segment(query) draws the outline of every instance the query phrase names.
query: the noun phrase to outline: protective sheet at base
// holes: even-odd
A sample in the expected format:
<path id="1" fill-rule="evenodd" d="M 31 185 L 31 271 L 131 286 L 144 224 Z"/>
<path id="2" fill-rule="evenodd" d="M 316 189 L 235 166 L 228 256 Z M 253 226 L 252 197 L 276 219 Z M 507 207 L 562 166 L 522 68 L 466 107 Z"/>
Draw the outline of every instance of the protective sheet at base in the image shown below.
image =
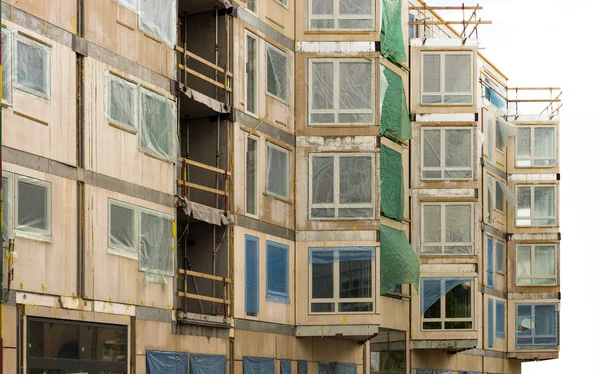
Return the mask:
<path id="1" fill-rule="evenodd" d="M 381 54 L 388 59 L 396 63 L 403 62 L 407 60 L 403 39 L 401 16 L 402 0 L 382 0 L 381 13 L 382 22 L 381 25 L 381 33 L 380 37 L 381 43 Z"/>
<path id="2" fill-rule="evenodd" d="M 179 201 L 180 206 L 183 208 L 185 214 L 195 219 L 215 225 L 219 226 L 233 224 L 233 217 L 229 213 L 201 204 L 189 201 L 187 197 L 181 198 L 180 196 Z"/>
<path id="3" fill-rule="evenodd" d="M 381 265 L 380 269 L 380 293 L 384 294 L 392 292 L 396 289 L 396 285 L 407 284 L 413 284 L 418 293 L 419 288 L 420 266 L 418 258 L 410 244 L 404 232 L 381 224 L 380 229 L 381 244 L 380 245 L 380 261 Z"/>
<path id="4" fill-rule="evenodd" d="M 381 209 L 381 213 L 387 217 L 398 221 L 402 221 L 405 207 L 404 202 L 404 184 L 403 175 L 402 154 L 382 144 L 380 148 L 380 174 L 381 178 L 380 193 L 381 198 L 380 203 Z"/>
<path id="5" fill-rule="evenodd" d="M 166 43 L 167 45 L 172 46 L 175 44 L 175 34 L 176 30 L 175 19 L 175 0 L 141 0 L 139 8 L 139 29 L 144 32 Z"/>
<path id="6" fill-rule="evenodd" d="M 275 374 L 275 360 L 271 358 L 249 357 L 243 357 L 243 374 Z"/>
<path id="7" fill-rule="evenodd" d="M 158 351 L 146 350 L 146 358 L 147 374 L 188 374 L 188 353 Z"/>
<path id="8" fill-rule="evenodd" d="M 298 374 L 308 374 L 308 361 L 304 360 L 298 360 Z"/>
<path id="9" fill-rule="evenodd" d="M 318 374 L 355 374 L 357 373 L 355 364 L 342 363 L 328 362 L 319 362 Z"/>
<path id="10" fill-rule="evenodd" d="M 391 70 L 382 65 L 380 67 L 380 134 L 394 141 L 403 140 L 407 141 L 412 139 L 412 131 L 403 81 L 401 77 Z"/>
<path id="11" fill-rule="evenodd" d="M 280 374 L 291 374 L 291 362 L 292 361 L 283 359 L 281 360 L 280 361 Z"/>
<path id="12" fill-rule="evenodd" d="M 190 353 L 190 364 L 191 374 L 226 374 L 226 367 L 227 359 L 225 355 L 200 354 Z"/>

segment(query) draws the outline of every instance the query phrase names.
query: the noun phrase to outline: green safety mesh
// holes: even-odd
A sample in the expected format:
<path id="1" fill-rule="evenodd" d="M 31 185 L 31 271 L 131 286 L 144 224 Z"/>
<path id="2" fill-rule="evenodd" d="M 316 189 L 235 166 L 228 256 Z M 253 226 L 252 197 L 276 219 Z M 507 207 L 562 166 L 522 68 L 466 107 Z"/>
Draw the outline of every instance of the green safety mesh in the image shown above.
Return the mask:
<path id="1" fill-rule="evenodd" d="M 380 229 L 381 238 L 380 247 L 381 254 L 380 259 L 381 266 L 380 283 L 380 293 L 383 295 L 392 292 L 396 290 L 397 285 L 408 284 L 413 284 L 418 293 L 420 273 L 420 267 L 418 258 L 411 246 L 404 232 L 381 224 Z"/>
<path id="2" fill-rule="evenodd" d="M 402 154 L 389 147 L 382 144 L 380 150 L 380 177 L 381 181 L 380 194 L 380 199 L 381 213 L 389 218 L 399 221 L 403 220 L 404 206 L 404 184 L 403 175 Z"/>
<path id="3" fill-rule="evenodd" d="M 381 54 L 389 60 L 395 63 L 404 62 L 407 58 L 404 46 L 404 42 L 402 28 L 401 12 L 402 4 L 402 0 L 382 0 L 382 14 L 381 33 L 380 37 L 381 43 Z"/>
<path id="4" fill-rule="evenodd" d="M 395 141 L 402 140 L 409 141 L 412 137 L 412 132 L 405 91 L 402 78 L 391 70 L 381 64 L 380 85 L 380 134 Z"/>

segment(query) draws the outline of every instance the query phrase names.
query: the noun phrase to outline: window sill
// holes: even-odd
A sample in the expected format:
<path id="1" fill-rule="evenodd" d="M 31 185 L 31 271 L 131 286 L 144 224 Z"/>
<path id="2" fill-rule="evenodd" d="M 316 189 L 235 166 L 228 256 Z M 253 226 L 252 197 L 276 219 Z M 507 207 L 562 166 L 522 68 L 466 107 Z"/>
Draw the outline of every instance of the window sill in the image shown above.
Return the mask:
<path id="1" fill-rule="evenodd" d="M 50 234 L 38 233 L 40 232 L 25 231 L 14 229 L 15 238 L 16 237 L 18 237 L 37 241 L 49 243 L 52 243 L 52 235 Z"/>
<path id="2" fill-rule="evenodd" d="M 375 124 L 367 124 L 363 123 L 357 124 L 342 124 L 332 123 L 334 124 L 324 123 L 317 124 L 313 123 L 308 123 L 309 128 L 338 128 L 342 129 L 359 128 L 370 128 L 375 127 Z"/>
<path id="3" fill-rule="evenodd" d="M 121 257 L 133 260 L 138 260 L 138 255 L 126 250 L 108 247 L 107 252 L 112 255 Z"/>
<path id="4" fill-rule="evenodd" d="M 289 102 L 288 101 L 281 98 L 275 95 L 268 92 L 267 91 L 266 95 L 271 98 L 287 106 L 289 106 Z"/>
<path id="5" fill-rule="evenodd" d="M 263 194 L 265 197 L 269 197 L 287 204 L 292 205 L 292 202 L 288 199 L 272 194 L 268 192 L 264 192 Z"/>
<path id="6" fill-rule="evenodd" d="M 174 165 L 174 162 L 170 160 L 163 158 L 155 154 L 148 151 L 146 151 L 140 148 L 139 151 L 143 154 L 147 156 L 157 160 L 163 162 L 170 164 L 170 165 Z"/>
<path id="7" fill-rule="evenodd" d="M 336 29 L 325 29 L 321 30 L 315 29 L 304 30 L 304 34 L 313 35 L 335 34 L 358 35 L 367 35 L 378 32 L 375 30 L 358 30 Z"/>
<path id="8" fill-rule="evenodd" d="M 121 130 L 134 135 L 137 135 L 137 129 L 133 129 L 117 124 L 112 122 L 108 122 L 108 125 L 119 130 Z"/>
<path id="9" fill-rule="evenodd" d="M 285 304 L 290 304 L 290 299 L 288 296 L 284 296 L 270 293 L 267 293 L 266 298 L 267 301 L 270 301 Z"/>

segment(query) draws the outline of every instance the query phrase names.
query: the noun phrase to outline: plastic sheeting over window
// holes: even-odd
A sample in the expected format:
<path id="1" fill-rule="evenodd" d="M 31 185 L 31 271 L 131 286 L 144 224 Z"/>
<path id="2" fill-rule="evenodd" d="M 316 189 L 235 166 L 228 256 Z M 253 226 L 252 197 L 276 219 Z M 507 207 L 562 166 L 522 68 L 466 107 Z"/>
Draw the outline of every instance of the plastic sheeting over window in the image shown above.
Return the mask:
<path id="1" fill-rule="evenodd" d="M 517 226 L 548 226 L 556 224 L 556 191 L 555 186 L 541 185 L 527 185 L 525 186 L 517 186 L 517 194 L 518 198 L 517 211 Z"/>
<path id="2" fill-rule="evenodd" d="M 380 37 L 381 43 L 381 54 L 386 58 L 395 63 L 404 62 L 407 58 L 405 50 L 403 33 L 402 30 L 403 24 L 401 20 L 402 0 L 381 0 L 381 15 L 382 19 L 381 24 L 381 33 Z"/>
<path id="3" fill-rule="evenodd" d="M 171 101 L 164 97 L 155 94 L 145 89 L 141 89 L 140 120 L 140 125 L 141 129 L 140 136 L 140 149 L 144 151 L 166 160 L 175 161 L 175 135 L 176 123 L 174 105 Z"/>
<path id="4" fill-rule="evenodd" d="M 492 348 L 494 345 L 494 300 L 490 298 L 489 300 L 488 298 L 488 318 L 487 323 L 488 327 L 487 331 L 488 339 L 488 347 Z"/>
<path id="5" fill-rule="evenodd" d="M 328 362 L 319 362 L 318 374 L 355 374 L 357 373 L 355 364 L 342 363 Z"/>
<path id="6" fill-rule="evenodd" d="M 175 20 L 175 0 L 140 0 L 139 23 L 139 29 L 144 32 L 166 43 L 167 45 L 172 46 L 175 44 L 175 35 L 176 31 Z"/>
<path id="7" fill-rule="evenodd" d="M 556 129 L 553 127 L 538 126 L 532 127 L 525 127 L 519 126 L 517 133 L 517 147 L 516 166 L 523 167 L 550 167 L 556 165 Z"/>
<path id="8" fill-rule="evenodd" d="M 50 241 L 51 237 L 51 183 L 23 176 L 15 176 L 15 199 L 16 203 L 15 216 L 15 234 L 19 236 L 37 240 Z"/>
<path id="9" fill-rule="evenodd" d="M 420 267 L 418 258 L 410 244 L 404 232 L 381 224 L 380 229 L 381 238 L 380 271 L 380 293 L 385 294 L 394 291 L 397 285 L 408 284 L 412 284 L 418 292 L 419 288 Z"/>
<path id="10" fill-rule="evenodd" d="M 46 99 L 50 99 L 51 91 L 50 82 L 51 84 L 51 49 L 47 46 L 21 35 L 16 35 L 16 76 L 15 87 L 27 92 Z"/>
<path id="11" fill-rule="evenodd" d="M 281 361 L 280 359 L 280 374 L 291 374 L 291 361 L 282 359 Z"/>
<path id="12" fill-rule="evenodd" d="M 259 241 L 257 237 L 246 235 L 245 238 L 245 313 L 252 315 L 256 315 L 259 310 Z"/>
<path id="13" fill-rule="evenodd" d="M 496 121 L 497 130 L 496 133 L 496 148 L 500 149 L 507 146 L 509 137 L 513 137 L 517 135 L 517 127 L 513 124 L 508 122 L 499 116 Z"/>
<path id="14" fill-rule="evenodd" d="M 267 92 L 285 102 L 287 102 L 288 98 L 289 83 L 288 78 L 288 57 L 286 53 L 275 47 L 267 43 Z"/>
<path id="15" fill-rule="evenodd" d="M 289 283 L 288 260 L 288 255 L 289 247 L 278 243 L 267 241 L 266 258 L 267 266 L 266 271 L 267 285 L 266 290 L 267 294 L 265 299 L 283 303 L 289 303 Z"/>
<path id="16" fill-rule="evenodd" d="M 113 254 L 122 255 L 134 259 L 138 258 L 137 250 L 136 221 L 136 208 L 131 205 L 114 200 L 109 199 L 109 219 L 108 242 L 108 252 Z"/>
<path id="17" fill-rule="evenodd" d="M 108 122 L 131 131 L 137 131 L 138 96 L 139 88 L 136 84 L 127 81 L 112 74 L 107 71 L 105 74 L 106 78 L 105 98 L 106 110 L 106 115 Z"/>
<path id="18" fill-rule="evenodd" d="M 275 374 L 275 360 L 271 358 L 249 357 L 243 357 L 243 374 Z"/>
<path id="19" fill-rule="evenodd" d="M 504 91 L 490 80 L 487 76 L 484 80 L 489 86 L 493 87 L 493 89 L 484 86 L 484 95 L 487 100 L 493 105 L 505 113 L 507 109 L 507 103 L 505 99 L 500 95 L 496 91 L 500 92 Z"/>
<path id="20" fill-rule="evenodd" d="M 13 85 L 12 66 L 12 56 L 13 36 L 12 32 L 7 29 L 2 28 L 1 38 L 2 48 L 2 104 L 12 105 L 12 89 Z"/>
<path id="21" fill-rule="evenodd" d="M 146 1 L 144 0 L 116 0 L 116 2 L 124 6 L 137 13 L 139 12 L 139 5 L 140 1 Z"/>
<path id="22" fill-rule="evenodd" d="M 412 139 L 412 132 L 411 123 L 408 110 L 404 84 L 402 78 L 390 69 L 380 64 L 380 134 L 395 141 L 403 140 L 406 141 Z"/>
<path id="23" fill-rule="evenodd" d="M 373 22 L 374 14 L 373 0 L 312 0 L 310 3 L 309 16 L 309 29 L 314 30 L 336 29 L 347 30 L 371 30 L 375 27 Z"/>
<path id="24" fill-rule="evenodd" d="M 146 370 L 148 374 L 188 374 L 188 353 L 158 351 L 146 350 Z"/>
<path id="25" fill-rule="evenodd" d="M 475 277 L 462 277 L 458 278 L 422 278 L 421 301 L 421 314 L 423 314 L 433 305 L 444 296 L 460 285 L 466 284 L 470 287 L 471 280 Z"/>
<path id="26" fill-rule="evenodd" d="M 552 303 L 542 304 L 516 304 L 516 349 L 539 349 L 539 347 L 556 347 L 558 343 L 558 338 L 557 317 L 558 311 L 557 304 Z"/>
<path id="27" fill-rule="evenodd" d="M 472 104 L 473 98 L 472 53 L 457 53 L 453 52 L 443 53 L 438 52 L 432 53 L 428 53 L 422 52 L 422 71 L 421 104 Z"/>
<path id="28" fill-rule="evenodd" d="M 168 215 L 150 210 L 142 209 L 140 216 L 140 234 L 139 270 L 151 273 L 170 276 L 173 272 L 172 267 L 172 260 L 174 248 L 173 217 Z"/>
<path id="29" fill-rule="evenodd" d="M 2 234 L 4 239 L 4 243 L 8 243 L 8 239 L 12 238 L 12 231 L 13 199 L 12 195 L 13 191 L 12 176 L 10 173 L 2 173 L 2 217 L 3 221 L 2 230 Z"/>
<path id="30" fill-rule="evenodd" d="M 421 253 L 425 255 L 431 254 L 452 255 L 464 255 L 473 253 L 473 205 L 469 203 L 422 203 L 422 225 L 421 230 L 422 234 Z"/>
<path id="31" fill-rule="evenodd" d="M 200 354 L 190 353 L 190 364 L 191 374 L 226 374 L 227 359 L 228 358 L 224 355 Z"/>
<path id="32" fill-rule="evenodd" d="M 555 285 L 557 280 L 556 257 L 556 245 L 541 244 L 539 245 L 517 245 L 517 286 L 543 285 Z"/>
<path id="33" fill-rule="evenodd" d="M 473 134 L 471 129 L 455 129 L 447 128 L 443 129 L 429 128 L 422 128 L 422 169 L 421 173 L 422 179 L 472 179 L 473 175 Z"/>
<path id="34" fill-rule="evenodd" d="M 391 218 L 398 221 L 402 221 L 404 214 L 404 180 L 402 158 L 402 154 L 382 144 L 380 148 L 380 176 L 381 180 L 380 191 L 380 196 L 381 213 L 387 217 Z"/>
<path id="35" fill-rule="evenodd" d="M 289 159 L 290 155 L 289 151 L 285 149 L 268 142 L 267 143 L 267 187 L 266 189 L 267 193 L 281 198 L 287 200 L 289 199 L 289 184 L 290 174 L 289 169 L 290 163 Z"/>

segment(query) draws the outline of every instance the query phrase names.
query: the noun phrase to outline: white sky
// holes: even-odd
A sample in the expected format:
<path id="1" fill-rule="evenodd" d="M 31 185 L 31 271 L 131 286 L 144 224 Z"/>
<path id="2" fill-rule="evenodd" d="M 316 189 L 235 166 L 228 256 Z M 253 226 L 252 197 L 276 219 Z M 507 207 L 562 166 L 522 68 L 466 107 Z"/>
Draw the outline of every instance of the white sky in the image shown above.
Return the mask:
<path id="1" fill-rule="evenodd" d="M 600 200 L 594 195 L 600 178 L 594 172 L 600 167 L 592 162 L 592 154 L 600 149 L 600 123 L 596 123 L 595 112 L 600 109 L 600 102 L 593 102 L 593 96 L 586 90 L 600 86 L 598 75 L 598 43 L 594 41 L 598 33 L 600 0 L 474 0 L 465 1 L 465 5 L 474 5 L 478 2 L 484 9 L 477 14 L 484 20 L 492 20 L 492 25 L 479 25 L 479 40 L 485 56 L 509 78 L 509 86 L 562 87 L 564 105 L 561 110 L 560 145 L 561 184 L 560 191 L 561 259 L 560 280 L 561 286 L 560 359 L 523 364 L 522 374 L 559 374 L 580 372 L 599 373 L 598 364 L 600 353 L 596 348 L 600 337 L 600 316 L 592 305 L 600 304 L 594 296 L 600 273 L 600 250 L 590 234 L 600 229 L 593 218 L 600 210 Z M 461 5 L 463 0 L 429 0 L 428 5 Z M 462 14 L 452 16 L 441 13 L 448 20 L 462 20 Z"/>

